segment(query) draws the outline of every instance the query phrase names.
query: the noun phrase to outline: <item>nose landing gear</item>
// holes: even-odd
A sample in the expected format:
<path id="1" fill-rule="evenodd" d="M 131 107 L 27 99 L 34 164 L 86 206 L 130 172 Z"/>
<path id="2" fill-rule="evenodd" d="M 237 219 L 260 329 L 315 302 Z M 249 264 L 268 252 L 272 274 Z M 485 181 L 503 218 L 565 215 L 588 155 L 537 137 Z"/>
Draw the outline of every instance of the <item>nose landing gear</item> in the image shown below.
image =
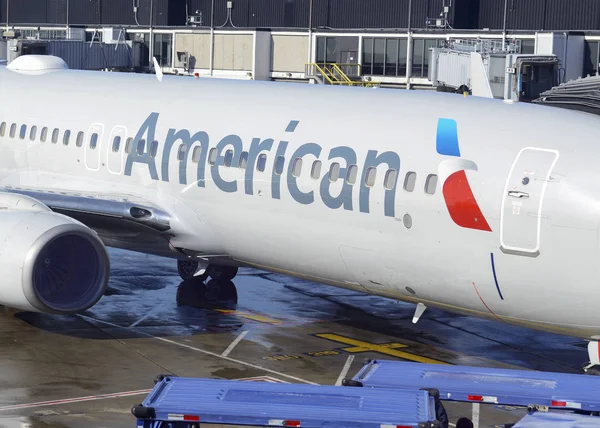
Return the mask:
<path id="1" fill-rule="evenodd" d="M 185 280 L 195 279 L 202 282 L 206 280 L 209 276 L 213 279 L 220 281 L 230 281 L 237 275 L 238 269 L 237 267 L 217 265 L 213 265 L 199 260 L 178 260 L 177 262 L 178 272 L 181 278 Z"/>

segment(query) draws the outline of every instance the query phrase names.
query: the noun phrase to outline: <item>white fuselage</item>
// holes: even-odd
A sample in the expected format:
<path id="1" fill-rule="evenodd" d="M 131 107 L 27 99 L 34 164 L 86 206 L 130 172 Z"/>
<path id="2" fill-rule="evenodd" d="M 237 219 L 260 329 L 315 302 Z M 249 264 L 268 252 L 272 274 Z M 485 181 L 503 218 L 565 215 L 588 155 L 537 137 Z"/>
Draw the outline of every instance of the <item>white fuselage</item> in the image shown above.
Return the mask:
<path id="1" fill-rule="evenodd" d="M 586 338 L 600 334 L 599 263 L 600 179 L 597 166 L 600 148 L 596 141 L 600 117 L 552 108 L 438 93 L 168 77 L 159 83 L 154 76 L 72 71 L 60 71 L 31 75 L 0 69 L 0 124 L 6 123 L 3 135 L 0 128 L 0 175 L 1 185 L 66 192 L 141 196 L 168 211 L 173 219 L 171 245 L 192 251 L 227 255 L 235 262 L 379 295 Z M 440 119 L 456 122 L 460 154 L 438 150 Z M 339 163 L 339 180 L 329 181 L 331 163 Z M 245 168 L 237 165 L 242 151 L 250 154 Z M 259 153 L 267 154 L 263 172 L 257 169 Z M 142 155 L 136 154 L 138 139 L 146 140 Z M 443 181 L 461 167 L 467 171 L 461 176 Z M 470 215 L 475 202 L 484 217 Z M 321 160 L 321 170 L 312 175 L 315 160 Z M 378 168 L 371 187 L 369 167 Z M 216 166 L 210 164 L 213 149 L 217 148 Z M 99 135 L 95 149 L 89 146 L 94 134 Z M 125 150 L 127 138 L 133 138 L 130 153 Z M 449 214 L 448 205 L 453 205 L 458 221 Z M 185 153 L 179 147 L 187 139 L 190 144 Z M 43 128 L 48 127 L 45 143 L 40 140 Z M 115 137 L 121 137 L 118 150 L 113 151 Z M 76 145 L 79 131 L 84 133 L 81 146 Z M 489 227 L 466 227 L 460 221 Z M 70 131 L 68 145 L 63 144 L 66 130 Z M 470 198 L 466 178 L 475 201 Z M 19 136 L 25 124 L 24 140 Z M 135 250 L 146 251 L 141 243 Z"/>

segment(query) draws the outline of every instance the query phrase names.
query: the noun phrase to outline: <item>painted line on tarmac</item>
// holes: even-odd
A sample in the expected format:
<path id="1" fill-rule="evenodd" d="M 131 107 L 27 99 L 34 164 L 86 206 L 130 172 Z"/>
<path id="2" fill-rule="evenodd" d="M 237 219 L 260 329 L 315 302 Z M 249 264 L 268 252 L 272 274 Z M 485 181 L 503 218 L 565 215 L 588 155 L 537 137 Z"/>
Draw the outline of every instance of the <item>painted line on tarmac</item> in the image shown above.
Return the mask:
<path id="1" fill-rule="evenodd" d="M 235 340 L 231 343 L 221 355 L 221 356 L 225 357 L 229 355 L 230 353 L 248 333 L 250 331 L 246 330 L 237 336 Z"/>
<path id="2" fill-rule="evenodd" d="M 116 393 L 97 395 L 56 400 L 38 402 L 4 406 L 0 406 L 0 412 L 5 411 L 47 406 L 76 403 L 114 398 L 129 397 L 138 395 L 149 394 L 153 389 L 148 389 L 144 390 L 129 391 Z"/>
<path id="3" fill-rule="evenodd" d="M 143 332 L 132 330 L 137 334 L 143 335 L 163 342 L 168 343 L 184 348 L 196 351 L 208 355 L 235 363 L 270 373 L 300 382 L 309 384 L 318 385 L 318 384 L 310 381 L 283 373 L 254 364 L 235 359 L 227 356 L 223 356 L 219 354 L 199 348 L 188 345 L 172 340 L 156 336 Z M 77 316 L 84 319 L 101 323 L 115 328 L 124 329 L 129 329 L 129 327 L 124 327 L 105 321 L 78 314 Z"/>
<path id="4" fill-rule="evenodd" d="M 347 374 L 352 364 L 355 357 L 354 355 L 350 355 L 347 359 L 347 360 L 335 384 L 337 386 L 341 386 L 343 380 Z"/>
<path id="5" fill-rule="evenodd" d="M 130 325 L 129 328 L 131 328 L 136 327 L 136 326 L 150 317 L 160 310 L 164 309 L 168 306 L 166 304 L 161 306 L 160 305 L 155 307 L 145 315 Z"/>

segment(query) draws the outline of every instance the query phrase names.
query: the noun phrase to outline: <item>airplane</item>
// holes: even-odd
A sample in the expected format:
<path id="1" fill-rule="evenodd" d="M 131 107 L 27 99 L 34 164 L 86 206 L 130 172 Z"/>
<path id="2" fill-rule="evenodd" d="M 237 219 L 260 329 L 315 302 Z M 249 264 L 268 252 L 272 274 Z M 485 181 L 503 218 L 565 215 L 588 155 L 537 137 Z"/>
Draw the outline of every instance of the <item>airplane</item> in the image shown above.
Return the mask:
<path id="1" fill-rule="evenodd" d="M 104 296 L 111 268 L 106 246 L 175 258 L 181 278 L 233 280 L 240 267 L 251 267 L 416 304 L 415 323 L 429 307 L 589 340 L 586 374 L 598 374 L 600 340 L 600 191 L 598 130 L 600 117 L 572 110 L 454 94 L 374 88 L 358 88 L 174 76 L 71 70 L 59 57 L 25 55 L 0 68 L 0 263 L 3 279 L 0 288 L 0 304 L 28 311 L 69 314 L 88 310 Z"/>

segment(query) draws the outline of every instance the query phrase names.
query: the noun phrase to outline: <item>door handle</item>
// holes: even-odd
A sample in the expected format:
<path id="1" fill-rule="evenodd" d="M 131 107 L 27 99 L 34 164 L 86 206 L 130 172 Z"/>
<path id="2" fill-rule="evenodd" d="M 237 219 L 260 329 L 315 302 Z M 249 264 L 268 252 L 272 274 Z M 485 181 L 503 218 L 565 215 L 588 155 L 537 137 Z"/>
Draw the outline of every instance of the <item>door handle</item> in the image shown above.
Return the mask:
<path id="1" fill-rule="evenodd" d="M 520 191 L 510 191 L 509 190 L 508 195 L 517 198 L 529 198 L 529 193 L 524 192 Z"/>

